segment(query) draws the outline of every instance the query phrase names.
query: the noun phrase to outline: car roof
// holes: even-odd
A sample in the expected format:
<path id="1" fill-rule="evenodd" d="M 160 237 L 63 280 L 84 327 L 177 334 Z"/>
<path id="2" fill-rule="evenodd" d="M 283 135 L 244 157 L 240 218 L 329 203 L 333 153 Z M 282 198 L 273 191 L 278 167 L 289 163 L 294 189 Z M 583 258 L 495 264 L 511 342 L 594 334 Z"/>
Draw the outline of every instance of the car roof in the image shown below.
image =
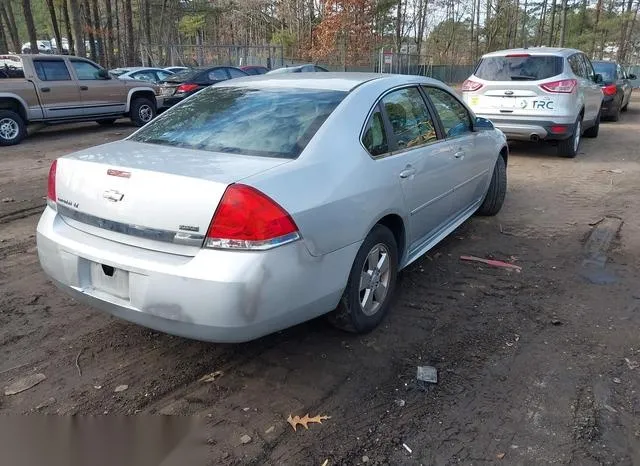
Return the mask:
<path id="1" fill-rule="evenodd" d="M 386 81 L 390 87 L 414 83 L 434 84 L 441 85 L 439 81 L 421 76 L 352 72 L 327 72 L 322 73 L 278 74 L 269 74 L 238 78 L 217 84 L 218 87 L 232 87 L 236 86 L 245 87 L 270 88 L 297 88 L 342 91 L 348 92 L 362 84 L 372 81 Z"/>
<path id="2" fill-rule="evenodd" d="M 580 50 L 568 48 L 546 47 L 531 47 L 529 48 L 519 48 L 500 50 L 485 54 L 483 57 L 502 56 L 509 54 L 519 54 L 542 55 L 553 55 L 567 57 L 580 52 Z"/>
<path id="3" fill-rule="evenodd" d="M 126 73 L 128 73 L 140 71 L 167 71 L 161 68 L 149 67 L 127 67 L 125 68 L 115 68 L 121 70 L 126 70 Z"/>

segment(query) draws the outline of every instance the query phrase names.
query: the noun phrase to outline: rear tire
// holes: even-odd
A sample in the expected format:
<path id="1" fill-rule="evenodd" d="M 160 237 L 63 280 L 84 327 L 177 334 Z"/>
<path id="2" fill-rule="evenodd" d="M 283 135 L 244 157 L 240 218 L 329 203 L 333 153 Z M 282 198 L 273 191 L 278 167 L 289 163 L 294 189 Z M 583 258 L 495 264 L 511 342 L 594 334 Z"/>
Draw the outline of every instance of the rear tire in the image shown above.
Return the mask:
<path id="1" fill-rule="evenodd" d="M 139 127 L 143 126 L 155 118 L 157 110 L 155 104 L 150 100 L 144 97 L 137 97 L 132 101 L 130 109 L 130 118 L 134 125 Z"/>
<path id="2" fill-rule="evenodd" d="M 386 226 L 376 225 L 365 239 L 357 254 L 350 272 L 346 288 L 338 306 L 334 312 L 329 315 L 330 322 L 335 326 L 343 330 L 356 333 L 365 333 L 374 329 L 382 320 L 390 307 L 397 282 L 398 260 L 398 252 L 397 245 L 394 235 Z"/>
<path id="3" fill-rule="evenodd" d="M 116 121 L 116 120 L 114 117 L 113 119 L 109 119 L 99 120 L 95 121 L 100 125 L 103 126 L 109 126 L 113 125 Z"/>
<path id="4" fill-rule="evenodd" d="M 591 138 L 597 138 L 598 136 L 600 124 L 601 117 L 599 113 L 595 122 L 594 126 L 591 127 L 584 132 L 584 137 Z"/>
<path id="5" fill-rule="evenodd" d="M 13 111 L 7 110 L 0 110 L 0 146 L 7 146 L 19 144 L 27 135 L 26 124 L 19 114 Z"/>
<path id="6" fill-rule="evenodd" d="M 579 116 L 578 119 L 574 125 L 574 130 L 572 134 L 568 139 L 558 141 L 557 151 L 559 156 L 570 158 L 574 158 L 578 155 L 579 146 L 582 134 L 582 116 Z"/>
<path id="7" fill-rule="evenodd" d="M 506 164 L 502 155 L 499 155 L 494 168 L 492 178 L 484 200 L 482 204 L 476 213 L 482 216 L 494 216 L 500 211 L 505 199 L 507 187 L 507 175 Z"/>

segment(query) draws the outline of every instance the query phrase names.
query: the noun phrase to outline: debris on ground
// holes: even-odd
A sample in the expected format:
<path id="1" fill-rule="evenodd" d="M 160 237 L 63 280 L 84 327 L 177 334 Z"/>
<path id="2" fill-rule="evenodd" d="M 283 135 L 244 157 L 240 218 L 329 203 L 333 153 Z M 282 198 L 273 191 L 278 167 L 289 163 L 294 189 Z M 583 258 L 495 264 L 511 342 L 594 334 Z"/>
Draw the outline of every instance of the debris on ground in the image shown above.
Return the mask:
<path id="1" fill-rule="evenodd" d="M 624 173 L 622 169 L 610 169 L 606 171 L 609 173 L 617 174 L 621 174 Z"/>
<path id="2" fill-rule="evenodd" d="M 14 200 L 16 199 L 9 197 L 5 197 L 7 198 L 3 198 L 2 201 L 4 203 L 8 203 L 16 201 Z"/>
<path id="3" fill-rule="evenodd" d="M 330 416 L 320 415 L 315 416 L 310 418 L 308 414 L 304 415 L 306 416 L 300 417 L 297 415 L 292 417 L 291 413 L 287 419 L 287 422 L 291 425 L 295 432 L 297 429 L 297 425 L 302 425 L 306 429 L 308 429 L 308 423 L 317 423 L 322 424 L 322 420 L 326 420 L 331 418 Z"/>
<path id="4" fill-rule="evenodd" d="M 438 379 L 437 374 L 437 368 L 430 366 L 418 366 L 417 371 L 417 380 L 430 383 L 437 383 Z"/>
<path id="5" fill-rule="evenodd" d="M 402 445 L 407 451 L 407 452 L 411 454 L 412 453 L 412 449 L 405 443 L 402 444 Z"/>
<path id="6" fill-rule="evenodd" d="M 633 370 L 639 367 L 640 367 L 640 363 L 636 362 L 638 361 L 633 361 L 627 358 L 624 358 L 627 365 L 630 370 Z"/>
<path id="7" fill-rule="evenodd" d="M 223 371 L 217 371 L 210 373 L 203 376 L 203 377 L 198 381 L 207 383 L 212 382 L 223 375 Z"/>
<path id="8" fill-rule="evenodd" d="M 97 390 L 103 389 L 102 388 L 102 386 L 100 385 L 94 385 L 93 388 Z"/>
<path id="9" fill-rule="evenodd" d="M 621 379 L 616 377 L 612 379 L 612 381 L 617 384 L 620 384 L 621 383 Z"/>
<path id="10" fill-rule="evenodd" d="M 368 463 L 369 461 L 369 457 L 365 455 L 361 457 L 363 458 L 361 459 L 362 463 Z"/>
<path id="11" fill-rule="evenodd" d="M 551 320 L 551 324 L 555 326 L 559 326 L 563 325 L 563 322 L 560 320 L 556 318 L 552 318 Z"/>
<path id="12" fill-rule="evenodd" d="M 252 437 L 246 434 L 245 434 L 241 436 L 240 440 L 242 444 L 247 444 L 251 442 L 252 441 Z"/>
<path id="13" fill-rule="evenodd" d="M 478 257 L 472 256 L 468 256 L 464 255 L 459 258 L 464 261 L 468 261 L 479 262 L 494 267 L 512 269 L 518 272 L 522 271 L 522 267 L 517 265 L 502 261 L 491 259 L 486 259 Z"/>
<path id="14" fill-rule="evenodd" d="M 395 402 L 396 405 L 400 407 L 404 407 L 406 403 L 405 400 L 401 399 L 396 399 Z"/>
<path id="15" fill-rule="evenodd" d="M 122 392 L 128 389 L 128 385 L 124 384 L 116 387 L 114 391 L 115 392 L 117 393 Z"/>
<path id="16" fill-rule="evenodd" d="M 497 459 L 502 459 L 507 455 L 503 452 L 501 453 L 499 453 L 496 455 Z"/>
<path id="17" fill-rule="evenodd" d="M 22 392 L 32 388 L 46 379 L 45 375 L 41 373 L 37 373 L 26 376 L 15 381 L 6 387 L 4 393 L 7 396 L 14 395 Z"/>
<path id="18" fill-rule="evenodd" d="M 77 369 L 79 377 L 83 376 L 82 375 L 82 371 L 81 368 L 79 364 L 79 360 L 81 355 L 84 350 L 84 348 L 82 348 L 77 355 L 75 361 L 75 365 Z"/>
<path id="19" fill-rule="evenodd" d="M 54 397 L 51 397 L 46 400 L 42 402 L 35 407 L 36 410 L 40 410 L 53 404 L 57 401 L 56 400 Z"/>
<path id="20" fill-rule="evenodd" d="M 329 462 L 328 458 L 327 460 L 326 458 L 324 462 L 323 462 L 321 466 L 328 466 Z"/>
<path id="21" fill-rule="evenodd" d="M 265 430 L 265 434 L 269 434 L 275 431 L 275 426 L 271 425 L 273 426 L 271 426 Z"/>

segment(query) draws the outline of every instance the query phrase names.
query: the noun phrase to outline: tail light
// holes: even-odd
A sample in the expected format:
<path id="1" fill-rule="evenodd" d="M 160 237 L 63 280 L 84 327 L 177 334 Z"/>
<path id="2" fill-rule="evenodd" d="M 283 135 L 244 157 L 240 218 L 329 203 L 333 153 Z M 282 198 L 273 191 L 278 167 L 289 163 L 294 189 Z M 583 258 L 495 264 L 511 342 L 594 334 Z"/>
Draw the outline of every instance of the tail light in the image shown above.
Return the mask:
<path id="1" fill-rule="evenodd" d="M 483 84 L 477 82 L 469 79 L 465 80 L 461 88 L 462 92 L 471 92 L 476 91 L 483 87 Z"/>
<path id="2" fill-rule="evenodd" d="M 196 84 L 180 84 L 176 90 L 177 93 L 185 93 L 190 92 L 197 89 L 199 86 Z"/>
<path id="3" fill-rule="evenodd" d="M 47 204 L 51 207 L 55 209 L 57 200 L 56 189 L 56 181 L 57 163 L 57 159 L 52 162 L 49 172 L 48 178 L 47 199 Z"/>
<path id="4" fill-rule="evenodd" d="M 552 93 L 564 93 L 568 94 L 573 93 L 577 86 L 577 79 L 565 79 L 567 80 L 562 80 L 545 83 L 540 85 L 541 88 L 546 91 Z"/>
<path id="5" fill-rule="evenodd" d="M 616 95 L 617 91 L 617 86 L 614 84 L 610 84 L 612 85 L 607 85 L 602 87 L 602 91 L 605 96 L 611 96 Z"/>
<path id="6" fill-rule="evenodd" d="M 240 184 L 233 184 L 227 188 L 214 215 L 207 233 L 204 247 L 219 249 L 244 250 L 267 250 L 294 241 L 300 238 L 297 226 L 291 217 L 283 208 L 270 198 L 254 188 Z"/>

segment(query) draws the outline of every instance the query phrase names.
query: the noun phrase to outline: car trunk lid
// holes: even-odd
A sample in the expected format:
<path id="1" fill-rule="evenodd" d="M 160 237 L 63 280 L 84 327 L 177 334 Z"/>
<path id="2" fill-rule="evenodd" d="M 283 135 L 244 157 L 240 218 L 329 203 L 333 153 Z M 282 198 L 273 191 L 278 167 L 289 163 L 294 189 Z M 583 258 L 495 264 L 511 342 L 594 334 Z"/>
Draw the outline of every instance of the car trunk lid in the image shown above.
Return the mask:
<path id="1" fill-rule="evenodd" d="M 57 205 L 59 213 L 66 223 L 85 232 L 114 241 L 148 249 L 189 256 L 195 255 L 201 246 L 214 213 L 228 185 L 282 164 L 290 160 L 208 152 L 127 141 L 123 141 L 93 148 L 59 159 L 56 178 Z"/>

